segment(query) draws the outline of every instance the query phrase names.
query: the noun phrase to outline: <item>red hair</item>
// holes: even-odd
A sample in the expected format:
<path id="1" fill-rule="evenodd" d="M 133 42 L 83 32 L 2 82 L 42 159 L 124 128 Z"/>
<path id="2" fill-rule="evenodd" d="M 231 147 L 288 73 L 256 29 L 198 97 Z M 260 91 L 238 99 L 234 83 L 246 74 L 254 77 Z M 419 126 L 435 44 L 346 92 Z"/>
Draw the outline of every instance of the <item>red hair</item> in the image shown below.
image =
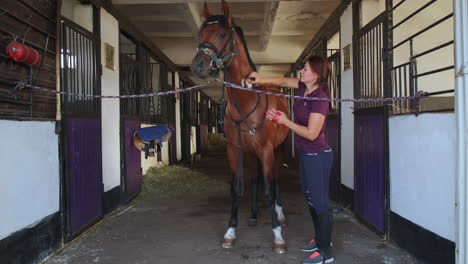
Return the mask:
<path id="1" fill-rule="evenodd" d="M 315 72 L 318 76 L 317 82 L 326 92 L 330 97 L 330 94 L 328 82 L 328 78 L 330 71 L 330 64 L 327 58 L 323 57 L 316 56 L 312 56 L 307 60 L 313 72 Z"/>

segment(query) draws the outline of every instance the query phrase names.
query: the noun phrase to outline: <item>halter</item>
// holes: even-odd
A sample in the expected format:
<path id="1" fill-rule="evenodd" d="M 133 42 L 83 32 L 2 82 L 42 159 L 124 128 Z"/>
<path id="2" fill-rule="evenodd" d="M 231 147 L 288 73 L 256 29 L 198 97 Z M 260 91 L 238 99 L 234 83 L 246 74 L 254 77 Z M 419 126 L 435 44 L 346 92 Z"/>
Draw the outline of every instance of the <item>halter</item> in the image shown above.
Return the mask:
<path id="1" fill-rule="evenodd" d="M 200 44 L 196 51 L 203 52 L 211 58 L 210 66 L 212 69 L 217 71 L 222 70 L 226 70 L 233 60 L 234 55 L 239 53 L 235 45 L 235 40 L 234 35 L 235 31 L 235 25 L 231 23 L 230 29 L 231 29 L 229 38 L 220 52 L 212 43 L 208 42 L 204 42 Z M 234 122 L 237 126 L 240 140 L 240 133 L 243 132 L 247 132 L 253 136 L 259 128 L 263 126 L 265 119 L 262 119 L 262 122 L 256 127 L 250 126 L 247 120 L 256 110 L 260 106 L 261 102 L 261 98 L 260 94 L 257 94 L 257 102 L 255 106 L 247 115 L 243 115 L 241 111 L 240 106 L 236 97 L 234 93 L 233 96 L 234 101 L 233 104 L 241 119 L 237 120 L 233 119 L 230 115 L 226 113 L 226 103 L 227 103 L 224 99 L 224 88 L 223 86 L 222 107 L 222 116 L 227 116 L 227 118 Z M 217 20 L 215 21 L 207 22 L 205 26 L 216 24 L 222 24 Z M 245 122 L 247 129 L 242 129 L 240 125 Z M 266 96 L 266 109 L 268 109 L 269 102 L 268 101 L 268 96 Z M 229 45 L 230 50 L 223 56 L 227 49 Z M 213 64 L 216 64 L 216 68 L 213 67 Z M 240 141 L 238 143 L 238 147 L 240 147 Z M 228 62 L 226 65 L 224 64 L 227 60 Z"/>
<path id="2" fill-rule="evenodd" d="M 211 58 L 210 67 L 214 70 L 222 70 L 226 68 L 230 65 L 233 60 L 234 55 L 239 53 L 235 45 L 234 33 L 235 29 L 232 24 L 230 28 L 231 30 L 230 35 L 228 40 L 220 52 L 214 45 L 209 42 L 204 42 L 199 45 L 196 52 L 203 52 Z M 220 24 L 220 21 L 214 21 L 212 22 L 208 22 L 207 25 Z M 222 55 L 227 51 L 228 45 L 230 49 L 226 55 Z M 228 62 L 226 65 L 224 64 L 227 60 Z M 216 68 L 213 66 L 216 65 Z"/>

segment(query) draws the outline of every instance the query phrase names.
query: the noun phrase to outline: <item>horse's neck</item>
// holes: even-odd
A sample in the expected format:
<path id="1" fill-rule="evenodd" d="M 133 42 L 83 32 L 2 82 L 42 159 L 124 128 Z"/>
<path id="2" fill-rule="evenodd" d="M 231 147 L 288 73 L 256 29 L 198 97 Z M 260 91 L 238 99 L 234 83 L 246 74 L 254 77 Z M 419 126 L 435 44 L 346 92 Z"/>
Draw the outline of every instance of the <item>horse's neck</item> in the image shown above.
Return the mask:
<path id="1" fill-rule="evenodd" d="M 257 101 L 257 96 L 256 96 L 251 92 L 249 92 L 228 86 L 226 87 L 226 91 L 228 98 L 228 104 L 232 104 L 236 103 L 240 105 L 250 105 L 253 100 Z M 233 76 L 231 72 L 230 72 L 226 74 L 225 75 L 225 81 L 238 85 L 241 85 L 241 82 L 243 78 L 247 78 L 250 72 L 248 73 L 242 74 L 244 75 L 237 74 Z M 232 72 L 235 73 L 237 72 Z"/>
<path id="2" fill-rule="evenodd" d="M 237 47 L 239 54 L 234 55 L 232 63 L 229 66 L 224 76 L 225 81 L 233 83 L 237 85 L 241 85 L 241 81 L 249 76 L 254 70 L 250 65 L 247 56 L 245 48 L 239 44 Z M 241 105 L 250 105 L 253 101 L 257 102 L 257 96 L 251 96 L 254 94 L 251 92 L 245 91 L 235 88 L 227 87 L 228 102 L 232 104 L 235 102 Z M 240 38 L 236 35 L 236 43 L 241 43 Z"/>

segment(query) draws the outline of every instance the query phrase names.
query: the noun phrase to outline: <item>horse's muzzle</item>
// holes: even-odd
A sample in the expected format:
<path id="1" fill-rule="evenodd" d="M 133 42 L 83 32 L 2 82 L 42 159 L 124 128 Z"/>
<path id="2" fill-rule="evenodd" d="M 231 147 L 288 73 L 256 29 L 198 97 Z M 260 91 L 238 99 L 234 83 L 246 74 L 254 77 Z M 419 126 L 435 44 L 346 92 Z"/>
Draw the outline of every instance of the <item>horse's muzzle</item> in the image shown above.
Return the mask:
<path id="1" fill-rule="evenodd" d="M 191 65 L 191 69 L 192 73 L 199 77 L 204 78 L 205 78 L 212 74 L 211 73 L 210 68 L 211 70 L 210 64 L 210 60 L 208 59 L 204 56 L 197 55 L 193 60 Z"/>

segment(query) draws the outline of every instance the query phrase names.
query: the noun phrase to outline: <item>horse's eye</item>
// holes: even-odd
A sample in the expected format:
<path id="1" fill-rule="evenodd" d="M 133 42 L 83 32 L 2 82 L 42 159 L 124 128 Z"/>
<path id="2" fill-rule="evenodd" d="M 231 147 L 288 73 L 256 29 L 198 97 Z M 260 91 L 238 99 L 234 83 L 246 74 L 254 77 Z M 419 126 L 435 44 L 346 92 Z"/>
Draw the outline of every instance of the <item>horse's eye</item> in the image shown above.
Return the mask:
<path id="1" fill-rule="evenodd" d="M 219 33 L 217 34 L 218 38 L 223 39 L 227 36 L 227 34 L 223 32 L 224 33 Z"/>

